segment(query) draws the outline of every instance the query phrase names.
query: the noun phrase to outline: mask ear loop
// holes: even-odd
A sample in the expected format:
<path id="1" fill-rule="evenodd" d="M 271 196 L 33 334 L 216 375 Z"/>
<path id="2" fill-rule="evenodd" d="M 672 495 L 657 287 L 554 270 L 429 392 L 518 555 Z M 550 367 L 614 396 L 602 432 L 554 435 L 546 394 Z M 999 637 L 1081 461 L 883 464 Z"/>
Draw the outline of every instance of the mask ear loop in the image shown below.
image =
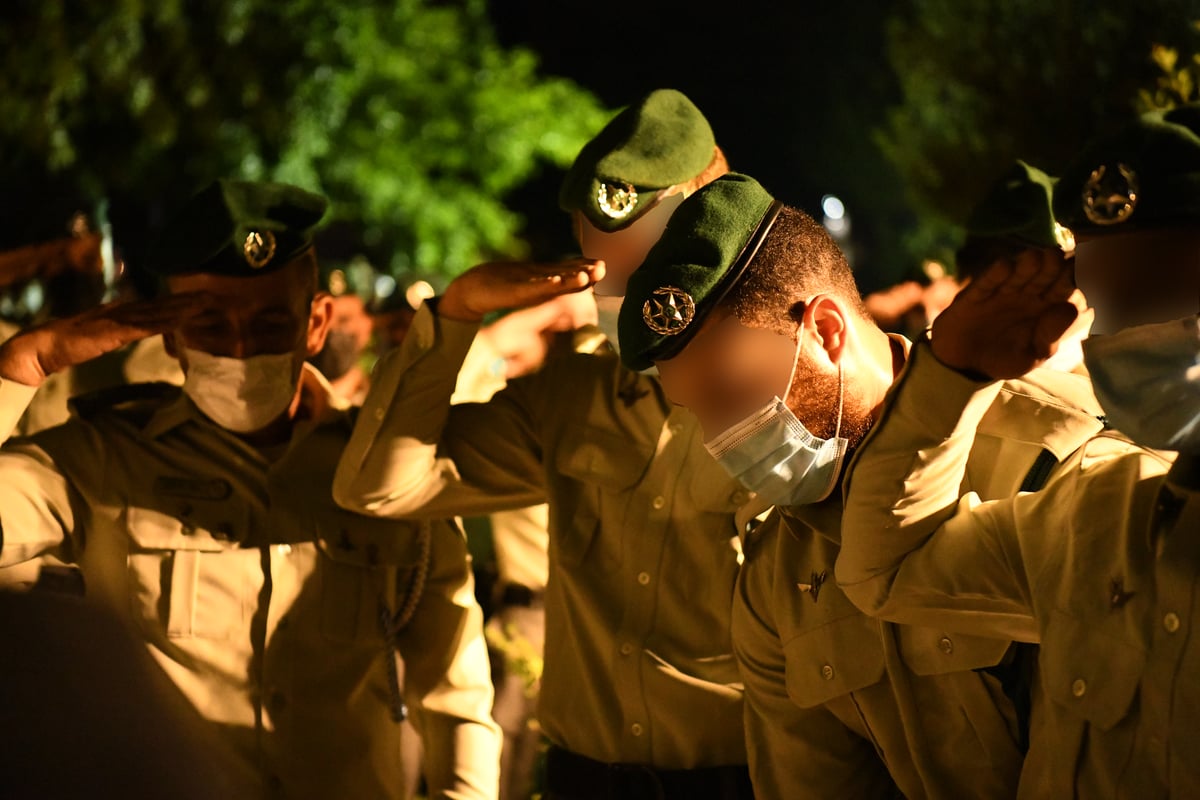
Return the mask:
<path id="1" fill-rule="evenodd" d="M 834 439 L 840 439 L 840 432 L 843 420 L 844 400 L 844 369 L 839 358 L 838 372 L 839 370 L 839 391 L 837 420 L 835 430 Z"/>

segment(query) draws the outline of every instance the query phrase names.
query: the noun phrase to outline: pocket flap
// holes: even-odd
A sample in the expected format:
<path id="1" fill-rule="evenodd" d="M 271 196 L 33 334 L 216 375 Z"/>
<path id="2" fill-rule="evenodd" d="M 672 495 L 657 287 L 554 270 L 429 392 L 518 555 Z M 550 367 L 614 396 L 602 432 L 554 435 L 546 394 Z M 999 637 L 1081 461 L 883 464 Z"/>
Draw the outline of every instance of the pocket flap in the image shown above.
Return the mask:
<path id="1" fill-rule="evenodd" d="M 604 488 L 616 491 L 626 490 L 638 483 L 645 473 L 654 455 L 653 447 L 647 448 L 632 440 L 594 426 L 582 426 L 576 434 L 565 439 L 557 452 L 555 463 L 557 470 L 563 474 L 585 483 L 598 485 Z"/>
<path id="2" fill-rule="evenodd" d="M 993 667 L 1001 663 L 1012 645 L 1011 641 L 946 632 L 935 628 L 902 625 L 897 627 L 901 659 L 914 674 L 926 676 L 946 674 Z"/>
<path id="3" fill-rule="evenodd" d="M 421 559 L 420 534 L 422 527 L 440 523 L 375 519 L 350 513 L 331 512 L 315 519 L 317 545 L 324 555 L 335 562 L 363 568 L 382 567 L 415 567 Z M 432 535 L 453 535 L 448 527 L 445 531 L 433 530 Z"/>
<path id="4" fill-rule="evenodd" d="M 129 506 L 126 511 L 127 531 L 136 549 L 147 551 L 168 551 L 172 550 L 220 552 L 235 546 L 237 527 L 234 520 L 200 523 L 191 518 L 181 518 L 174 514 L 139 506 Z"/>
<path id="5" fill-rule="evenodd" d="M 1146 660 L 1145 651 L 1126 640 L 1114 637 L 1064 612 L 1053 610 L 1043 640 L 1040 664 L 1044 689 L 1051 699 L 1102 730 L 1110 730 L 1126 716 L 1137 693 Z"/>
<path id="6" fill-rule="evenodd" d="M 877 621 L 861 614 L 853 614 L 805 632 L 791 639 L 784 647 L 787 670 L 787 691 L 792 700 L 802 708 L 812 708 L 854 691 L 874 685 L 882 679 L 885 669 L 884 655 Z"/>

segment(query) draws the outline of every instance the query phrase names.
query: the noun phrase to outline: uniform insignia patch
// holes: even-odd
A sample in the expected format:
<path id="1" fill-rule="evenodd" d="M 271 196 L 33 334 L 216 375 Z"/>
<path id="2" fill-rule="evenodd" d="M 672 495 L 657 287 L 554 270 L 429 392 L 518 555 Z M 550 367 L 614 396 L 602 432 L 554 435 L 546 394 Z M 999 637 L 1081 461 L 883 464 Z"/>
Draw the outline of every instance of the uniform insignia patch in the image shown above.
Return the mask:
<path id="1" fill-rule="evenodd" d="M 810 595 L 814 603 L 817 602 L 821 588 L 827 577 L 827 570 L 822 570 L 819 572 L 813 571 L 810 577 L 810 583 L 796 583 L 799 590 Z"/>
<path id="2" fill-rule="evenodd" d="M 243 247 L 243 251 L 246 261 L 252 268 L 259 269 L 267 265 L 274 256 L 276 249 L 276 241 L 274 235 L 269 231 L 252 231 L 247 235 Z"/>
<path id="3" fill-rule="evenodd" d="M 607 182 L 600 182 L 596 200 L 601 212 L 611 219 L 622 219 L 628 216 L 634 209 L 639 195 L 632 185 L 619 181 Z"/>
<path id="4" fill-rule="evenodd" d="M 1112 609 L 1118 609 L 1123 607 L 1134 596 L 1135 592 L 1124 590 L 1122 579 L 1116 578 L 1111 581 L 1109 600 Z"/>
<path id="5" fill-rule="evenodd" d="M 652 331 L 664 335 L 675 335 L 683 331 L 691 323 L 695 316 L 695 304 L 690 294 L 675 287 L 668 286 L 654 290 L 650 299 L 645 302 L 642 310 L 644 322 Z"/>
<path id="6" fill-rule="evenodd" d="M 1106 165 L 1102 165 L 1093 170 L 1083 189 L 1082 199 L 1085 215 L 1094 224 L 1106 226 L 1124 222 L 1133 214 L 1139 200 L 1139 185 L 1137 176 L 1133 169 L 1122 163 L 1118 163 L 1111 169 Z"/>

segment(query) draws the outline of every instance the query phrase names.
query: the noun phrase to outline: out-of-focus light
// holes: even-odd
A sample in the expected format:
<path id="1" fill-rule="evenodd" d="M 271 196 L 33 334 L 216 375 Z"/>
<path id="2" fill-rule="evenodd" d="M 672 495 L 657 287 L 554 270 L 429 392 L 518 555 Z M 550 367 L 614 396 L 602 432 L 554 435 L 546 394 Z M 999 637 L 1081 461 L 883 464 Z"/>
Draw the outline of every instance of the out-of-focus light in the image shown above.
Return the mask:
<path id="1" fill-rule="evenodd" d="M 922 268 L 925 275 L 932 281 L 936 281 L 942 279 L 948 274 L 945 265 L 938 261 L 931 259 L 923 261 Z"/>
<path id="2" fill-rule="evenodd" d="M 406 299 L 412 308 L 418 308 L 424 300 L 431 298 L 436 296 L 436 292 L 432 285 L 423 280 L 418 280 L 409 286 L 406 291 Z"/>
<path id="3" fill-rule="evenodd" d="M 825 216 L 822 222 L 831 235 L 838 239 L 844 238 L 849 232 L 850 226 L 849 219 L 845 217 L 833 217 Z"/>
<path id="4" fill-rule="evenodd" d="M 821 204 L 824 215 L 830 220 L 840 220 L 844 218 L 845 214 L 845 205 L 836 195 L 828 194 L 822 198 Z"/>
<path id="5" fill-rule="evenodd" d="M 390 275 L 380 275 L 375 278 L 374 285 L 374 296 L 381 299 L 389 298 L 395 291 L 397 286 L 396 280 Z"/>
<path id="6" fill-rule="evenodd" d="M 335 269 L 330 273 L 329 280 L 329 292 L 335 296 L 339 296 L 346 293 L 348 286 L 346 276 L 344 271 L 340 269 Z"/>

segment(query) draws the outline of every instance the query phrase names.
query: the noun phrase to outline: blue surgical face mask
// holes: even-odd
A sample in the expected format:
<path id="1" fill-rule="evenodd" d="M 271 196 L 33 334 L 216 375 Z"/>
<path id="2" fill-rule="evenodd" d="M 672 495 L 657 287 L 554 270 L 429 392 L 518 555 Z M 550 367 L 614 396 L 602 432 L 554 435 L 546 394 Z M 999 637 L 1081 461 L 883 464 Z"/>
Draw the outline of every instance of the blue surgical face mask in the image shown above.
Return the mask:
<path id="1" fill-rule="evenodd" d="M 775 397 L 770 403 L 705 444 L 709 453 L 743 486 L 774 505 L 793 506 L 815 503 L 828 498 L 837 483 L 848 443 L 840 434 L 844 396 L 844 382 L 839 364 L 838 415 L 834 438 L 822 439 L 809 432 L 781 398 Z M 792 375 L 783 396 L 788 398 L 795 373 L 795 357 Z M 802 327 L 798 338 L 797 357 L 803 331 Z"/>
<path id="2" fill-rule="evenodd" d="M 1112 334 L 1090 337 L 1083 342 L 1084 360 L 1092 379 L 1094 391 L 1112 426 L 1146 447 L 1200 454 L 1200 317 L 1192 316 L 1181 320 L 1131 327 Z"/>

